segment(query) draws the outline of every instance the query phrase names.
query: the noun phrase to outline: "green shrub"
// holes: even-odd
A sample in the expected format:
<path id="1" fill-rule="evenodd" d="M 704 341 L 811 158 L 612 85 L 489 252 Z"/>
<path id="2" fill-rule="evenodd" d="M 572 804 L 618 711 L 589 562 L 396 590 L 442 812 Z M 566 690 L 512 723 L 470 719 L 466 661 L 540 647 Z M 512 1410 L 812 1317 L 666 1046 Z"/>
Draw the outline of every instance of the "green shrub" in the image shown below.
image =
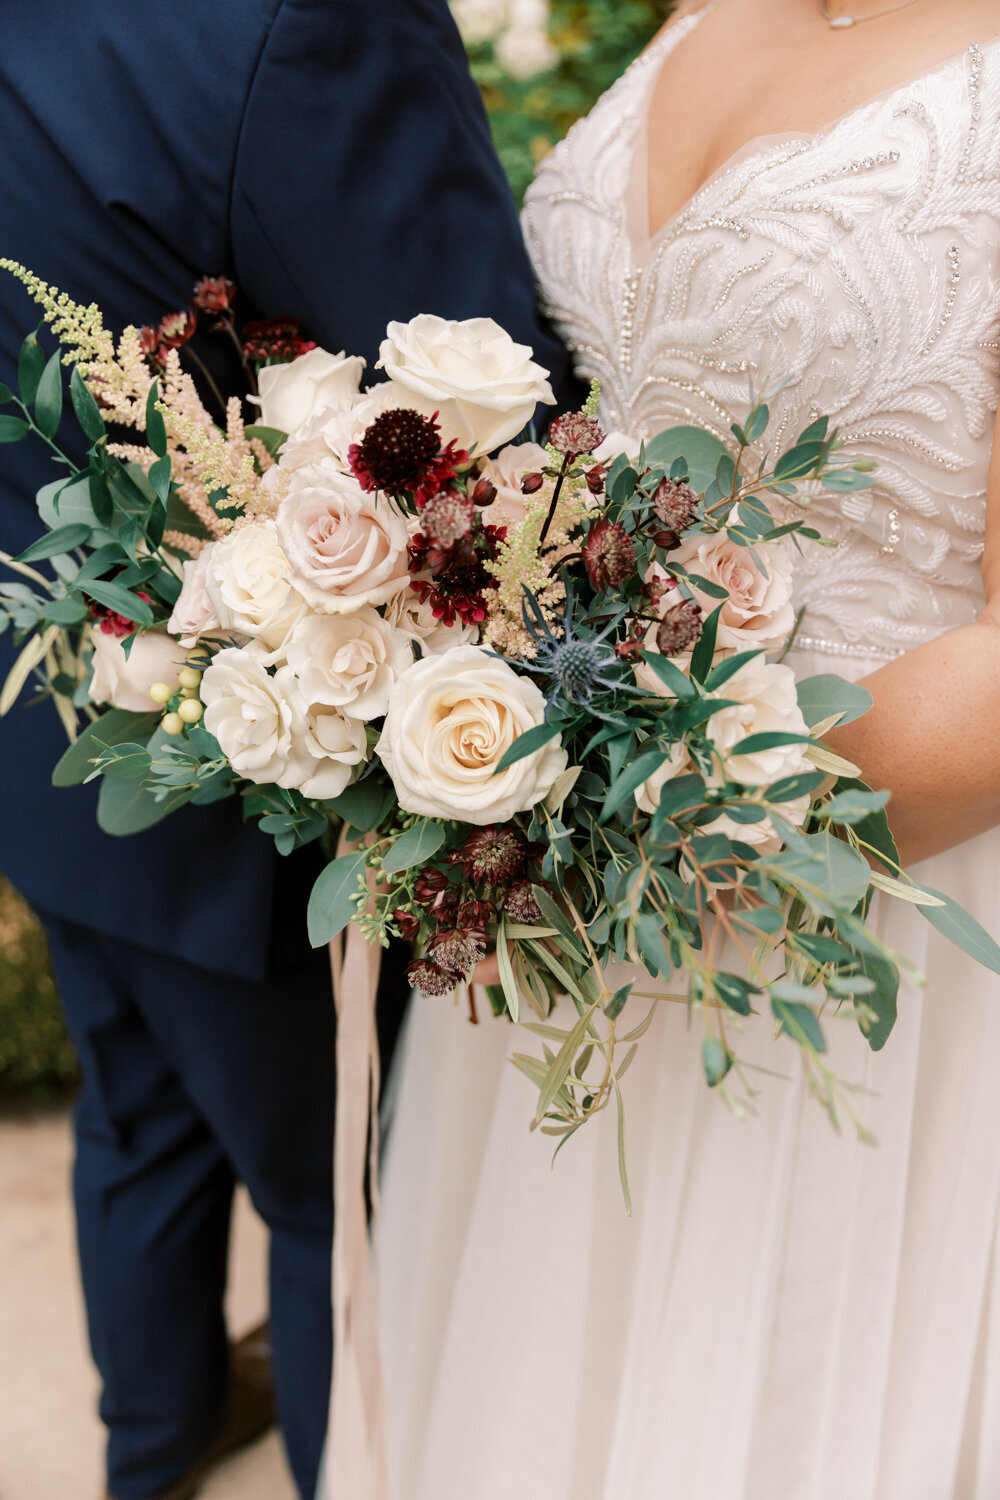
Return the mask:
<path id="1" fill-rule="evenodd" d="M 7 883 L 0 878 L 0 1091 L 56 1089 L 69 1083 L 77 1076 L 75 1056 L 64 1027 L 58 993 L 50 971 L 43 931 L 28 908 Z"/>
<path id="2" fill-rule="evenodd" d="M 670 8 L 670 0 L 553 0 L 549 34 L 561 54 L 561 61 L 550 70 L 523 81 L 514 79 L 497 63 L 490 41 L 469 47 L 473 70 L 482 90 L 492 124 L 496 146 L 520 201 L 539 163 L 578 118 L 586 114 L 660 28 Z"/>

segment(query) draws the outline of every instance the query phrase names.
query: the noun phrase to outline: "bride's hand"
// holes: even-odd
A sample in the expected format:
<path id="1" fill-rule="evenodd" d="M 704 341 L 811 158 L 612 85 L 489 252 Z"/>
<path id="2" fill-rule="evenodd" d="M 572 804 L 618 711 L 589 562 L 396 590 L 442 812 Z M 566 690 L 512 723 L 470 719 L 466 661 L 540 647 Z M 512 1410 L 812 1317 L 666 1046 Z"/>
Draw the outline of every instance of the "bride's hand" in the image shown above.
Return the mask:
<path id="1" fill-rule="evenodd" d="M 500 979 L 498 962 L 495 949 L 492 949 L 487 955 L 477 966 L 470 979 L 470 983 L 488 987 L 499 985 Z"/>

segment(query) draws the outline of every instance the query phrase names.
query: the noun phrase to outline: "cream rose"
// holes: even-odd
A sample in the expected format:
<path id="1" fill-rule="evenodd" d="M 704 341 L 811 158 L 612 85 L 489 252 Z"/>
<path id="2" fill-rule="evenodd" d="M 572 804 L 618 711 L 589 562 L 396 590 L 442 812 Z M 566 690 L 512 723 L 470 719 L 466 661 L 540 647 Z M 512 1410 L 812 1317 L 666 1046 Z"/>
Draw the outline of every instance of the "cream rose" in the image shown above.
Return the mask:
<path id="1" fill-rule="evenodd" d="M 736 544 L 722 531 L 712 535 L 693 536 L 670 555 L 691 572 L 726 589 L 729 595 L 720 614 L 717 641 L 718 647 L 742 650 L 758 646 L 773 647 L 784 644 L 794 626 L 792 599 L 793 564 L 789 549 L 781 543 L 759 544 L 755 549 L 768 572 L 763 572 L 756 564 L 749 548 Z M 691 584 L 692 593 L 706 616 L 718 607 L 718 601 Z M 737 506 L 728 518 L 733 524 L 739 520 Z"/>
<path id="2" fill-rule="evenodd" d="M 214 604 L 208 590 L 208 578 L 214 550 L 217 544 L 209 542 L 196 557 L 183 562 L 182 587 L 167 626 L 168 632 L 180 639 L 182 645 L 189 648 L 196 644 L 199 638 L 221 628 Z"/>
<path id="3" fill-rule="evenodd" d="M 661 767 L 639 786 L 635 794 L 635 801 L 641 811 L 652 814 L 659 805 L 662 789 L 667 782 L 691 769 L 691 763 L 685 745 L 680 741 L 670 747 L 670 754 Z"/>
<path id="4" fill-rule="evenodd" d="M 328 800 L 339 796 L 350 783 L 356 767 L 368 759 L 368 741 L 364 724 L 360 720 L 347 717 L 337 709 L 327 704 L 309 703 L 300 682 L 290 689 L 293 699 L 293 729 L 291 753 L 285 775 L 284 785 L 297 788 L 305 796 L 319 800 Z"/>
<path id="5" fill-rule="evenodd" d="M 544 722 L 545 700 L 537 686 L 479 648 L 468 646 L 415 663 L 398 681 L 393 691 L 377 752 L 391 777 L 403 811 L 483 825 L 507 820 L 543 800 L 569 763 L 558 737 L 497 775 L 495 770 L 507 750 L 522 733 Z"/>
<path id="6" fill-rule="evenodd" d="M 301 602 L 292 586 L 289 561 L 279 543 L 274 522 L 264 521 L 243 525 L 212 547 L 205 570 L 204 587 L 221 628 L 270 641 L 286 634 L 290 618 Z"/>
<path id="7" fill-rule="evenodd" d="M 90 696 L 93 702 L 133 712 L 152 712 L 156 708 L 148 694 L 154 683 L 165 682 L 173 688 L 177 686 L 179 669 L 185 664 L 187 652 L 179 642 L 162 630 L 145 631 L 135 638 L 127 659 L 121 639 L 96 627 L 91 632 L 93 651 Z"/>
<path id="8" fill-rule="evenodd" d="M 305 734 L 305 723 L 297 681 L 289 667 L 282 667 L 272 676 L 252 653 L 240 647 L 227 647 L 217 653 L 203 675 L 200 694 L 205 707 L 204 722 L 239 775 L 257 783 L 272 783 L 282 786 L 296 785 L 301 773 L 293 756 L 293 738 Z"/>
<path id="9" fill-rule="evenodd" d="M 357 395 L 365 363 L 361 358 L 347 356 L 344 352 L 334 355 L 317 347 L 289 363 L 264 366 L 258 376 L 259 397 L 255 398 L 260 410 L 260 423 L 291 435 L 317 412 Z"/>
<path id="10" fill-rule="evenodd" d="M 315 470 L 304 470 L 292 475 L 289 490 L 279 507 L 276 534 L 291 566 L 293 585 L 312 608 L 329 614 L 350 613 L 367 604 L 382 605 L 409 584 L 407 548 L 409 536 L 406 520 L 390 501 L 379 495 L 365 493 L 353 477 L 341 473 L 326 461 Z"/>
<path id="11" fill-rule="evenodd" d="M 513 78 L 523 82 L 553 68 L 560 60 L 560 51 L 551 38 L 545 25 L 515 25 L 504 31 L 496 41 L 494 49 L 496 59 L 500 66 Z"/>
<path id="12" fill-rule="evenodd" d="M 518 525 L 525 519 L 526 507 L 521 485 L 525 474 L 542 471 L 549 463 L 549 455 L 539 444 L 529 443 L 507 445 L 493 460 L 486 460 L 480 465 L 482 477 L 494 484 L 498 496 L 484 514 L 490 524 L 512 526 Z"/>
<path id="13" fill-rule="evenodd" d="M 723 708 L 709 719 L 705 727 L 707 735 L 722 757 L 726 772 L 731 778 L 749 785 L 766 785 L 813 768 L 805 755 L 805 744 L 790 744 L 746 754 L 734 753 L 734 748 L 747 736 L 774 732 L 808 734 L 808 729 L 798 704 L 794 673 L 787 666 L 768 662 L 761 657 L 749 661 L 730 677 L 715 696 L 735 701 L 731 707 Z"/>
<path id="14" fill-rule="evenodd" d="M 299 678 L 303 694 L 312 703 L 333 707 L 355 719 L 367 721 L 384 715 L 394 683 L 413 663 L 412 641 L 368 605 L 348 615 L 306 615 L 293 632 L 286 650 L 286 660 Z"/>
<path id="15" fill-rule="evenodd" d="M 458 618 L 450 627 L 435 616 L 429 602 L 422 602 L 411 587 L 400 592 L 387 604 L 385 618 L 413 643 L 419 647 L 423 656 L 434 655 L 449 651 L 458 646 L 476 643 L 479 637 L 478 627 L 462 623 Z"/>
<path id="16" fill-rule="evenodd" d="M 532 360 L 530 348 L 518 344 L 492 319 L 474 319 L 458 322 L 423 314 L 407 324 L 391 323 L 380 349 L 380 367 L 400 386 L 440 408 L 443 434 L 457 438 L 468 451 L 486 455 L 511 440 L 529 422 L 538 403 L 555 404 L 547 372 Z"/>

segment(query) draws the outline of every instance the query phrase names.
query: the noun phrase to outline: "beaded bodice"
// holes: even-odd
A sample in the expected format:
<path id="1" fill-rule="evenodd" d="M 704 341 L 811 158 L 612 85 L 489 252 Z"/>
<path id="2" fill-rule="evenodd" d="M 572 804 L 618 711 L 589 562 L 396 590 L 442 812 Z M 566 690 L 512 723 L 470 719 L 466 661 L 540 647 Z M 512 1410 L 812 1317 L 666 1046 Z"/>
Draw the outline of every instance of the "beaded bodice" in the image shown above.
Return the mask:
<path id="1" fill-rule="evenodd" d="M 1000 43 L 973 47 L 913 82 L 869 102 L 814 136 L 757 140 L 731 160 L 652 238 L 646 220 L 646 113 L 660 65 L 705 12 L 666 29 L 544 163 L 529 194 L 523 222 L 545 305 L 573 352 L 579 374 L 603 382 L 603 418 L 609 427 L 644 436 L 680 422 L 697 422 L 731 443 L 730 423 L 746 415 L 752 390 L 768 392 L 773 416 L 766 446 L 783 447 L 820 412 L 831 414 L 852 456 L 867 455 L 878 463 L 874 488 L 854 495 L 812 495 L 817 528 L 837 543 L 833 551 L 810 546 L 798 566 L 797 599 L 805 609 L 799 644 L 885 658 L 976 616 L 980 607 L 986 483 L 1000 377 Z"/>

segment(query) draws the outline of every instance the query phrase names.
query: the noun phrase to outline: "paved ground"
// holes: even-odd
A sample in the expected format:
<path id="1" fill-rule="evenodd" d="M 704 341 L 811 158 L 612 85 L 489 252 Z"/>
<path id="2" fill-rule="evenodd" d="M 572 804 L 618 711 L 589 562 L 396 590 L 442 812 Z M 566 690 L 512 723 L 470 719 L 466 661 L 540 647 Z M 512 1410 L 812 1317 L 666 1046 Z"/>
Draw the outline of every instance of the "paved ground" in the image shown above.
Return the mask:
<path id="1" fill-rule="evenodd" d="M 0 1115 L 0 1500 L 95 1500 L 102 1492 L 101 1431 L 95 1415 L 96 1383 L 86 1350 L 81 1302 L 75 1261 L 68 1180 L 71 1151 L 68 1123 L 64 1115 L 13 1118 Z M 265 1240 L 262 1227 L 244 1199 L 239 1205 L 234 1239 L 229 1324 L 238 1333 L 258 1323 L 265 1309 Z M 293 1500 L 293 1490 L 277 1438 L 272 1436 L 228 1465 L 202 1492 L 203 1500 Z"/>

